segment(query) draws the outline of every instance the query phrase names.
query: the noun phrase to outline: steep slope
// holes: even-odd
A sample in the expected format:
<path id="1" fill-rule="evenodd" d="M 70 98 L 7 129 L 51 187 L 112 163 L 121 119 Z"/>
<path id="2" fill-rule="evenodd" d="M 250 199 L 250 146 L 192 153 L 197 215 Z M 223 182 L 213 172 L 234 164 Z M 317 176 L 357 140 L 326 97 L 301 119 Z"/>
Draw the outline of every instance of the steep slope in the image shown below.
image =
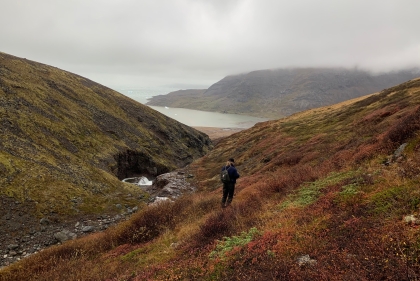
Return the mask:
<path id="1" fill-rule="evenodd" d="M 297 68 L 293 69 L 261 70 L 244 74 L 228 76 L 213 85 L 205 92 L 201 90 L 191 91 L 180 91 L 161 96 L 152 97 L 147 105 L 178 107 L 202 110 L 249 115 L 260 117 L 277 118 L 288 116 L 294 113 L 309 109 L 333 104 L 372 93 L 392 86 L 414 78 L 420 74 L 419 70 L 393 72 L 375 75 L 365 71 L 334 68 Z"/>
<path id="2" fill-rule="evenodd" d="M 201 192 L 181 198 L 173 203 L 164 203 L 146 208 L 125 223 L 100 234 L 69 242 L 59 247 L 51 248 L 0 271 L 0 280 L 255 280 L 418 280 L 420 276 L 420 232 L 418 226 L 420 222 L 420 192 L 418 188 L 420 167 L 420 78 L 368 96 L 326 107 L 305 111 L 283 119 L 262 123 L 220 141 L 213 150 L 190 165 Z M 234 157 L 241 176 L 236 187 L 236 194 L 232 205 L 225 209 L 220 209 L 221 186 L 218 175 L 221 166 L 228 157 Z"/>
<path id="3" fill-rule="evenodd" d="M 0 197 L 10 197 L 21 203 L 29 204 L 34 209 L 30 215 L 38 221 L 40 217 L 56 217 L 119 211 L 115 206 L 119 204 L 133 206 L 139 203 L 140 190 L 131 188 L 129 184 L 123 184 L 120 179 L 136 175 L 145 175 L 153 177 L 189 163 L 207 152 L 212 143 L 206 135 L 173 120 L 108 88 L 82 77 L 50 66 L 0 53 L 0 173 Z"/>
<path id="4" fill-rule="evenodd" d="M 161 106 L 165 106 L 169 105 L 170 107 L 179 108 L 185 108 L 186 101 L 188 101 L 188 108 L 194 109 L 200 107 L 203 101 L 199 98 L 200 99 L 195 99 L 195 97 L 202 97 L 206 90 L 207 89 L 189 89 L 187 90 L 180 90 L 169 93 L 165 95 L 160 95 L 154 96 L 145 104 L 152 105 Z"/>

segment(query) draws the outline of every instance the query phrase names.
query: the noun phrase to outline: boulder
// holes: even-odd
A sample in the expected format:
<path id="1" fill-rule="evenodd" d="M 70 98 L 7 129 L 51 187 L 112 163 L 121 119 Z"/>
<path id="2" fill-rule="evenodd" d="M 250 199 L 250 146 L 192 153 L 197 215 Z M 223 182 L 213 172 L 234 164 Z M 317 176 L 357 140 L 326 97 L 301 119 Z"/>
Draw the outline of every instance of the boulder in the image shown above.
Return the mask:
<path id="1" fill-rule="evenodd" d="M 11 244 L 7 246 L 9 250 L 14 250 L 18 248 L 20 246 L 16 244 Z"/>
<path id="2" fill-rule="evenodd" d="M 47 219 L 47 218 L 43 218 L 40 220 L 40 224 L 43 225 L 49 225 L 50 224 L 50 220 Z"/>
<path id="3" fill-rule="evenodd" d="M 408 224 L 416 225 L 420 224 L 420 220 L 418 219 L 413 215 L 408 215 L 404 217 L 404 221 Z"/>
<path id="4" fill-rule="evenodd" d="M 94 231 L 94 227 L 92 226 L 85 226 L 82 228 L 82 232 L 86 232 L 84 233 L 89 232 L 90 232 Z"/>
<path id="5" fill-rule="evenodd" d="M 67 235 L 63 232 L 61 231 L 56 233 L 55 232 L 54 237 L 55 239 L 62 243 L 68 240 L 69 239 Z"/>
<path id="6" fill-rule="evenodd" d="M 316 265 L 317 261 L 315 259 L 311 259 L 309 255 L 303 255 L 299 257 L 298 256 L 297 261 L 299 266 L 312 266 Z"/>
<path id="7" fill-rule="evenodd" d="M 62 231 L 55 233 L 54 236 L 55 239 L 62 243 L 66 241 L 71 239 L 75 239 L 77 236 L 78 235 L 74 233 L 69 231 L 70 230 L 62 230 Z"/>

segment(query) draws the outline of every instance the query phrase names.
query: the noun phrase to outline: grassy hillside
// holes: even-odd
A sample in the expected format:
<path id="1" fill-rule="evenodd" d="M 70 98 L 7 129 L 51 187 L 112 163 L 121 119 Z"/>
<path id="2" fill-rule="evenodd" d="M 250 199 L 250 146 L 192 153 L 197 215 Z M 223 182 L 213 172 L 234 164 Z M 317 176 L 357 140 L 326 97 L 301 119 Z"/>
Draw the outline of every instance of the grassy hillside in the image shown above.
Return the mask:
<path id="1" fill-rule="evenodd" d="M 37 220 L 44 216 L 68 216 L 116 211 L 115 204 L 127 204 L 131 206 L 138 204 L 141 191 L 121 182 L 122 178 L 140 174 L 154 176 L 190 163 L 193 159 L 204 155 L 209 149 L 210 141 L 206 135 L 179 123 L 108 88 L 80 76 L 50 66 L 0 53 L 0 173 L 0 197 L 12 197 L 17 201 L 35 206 L 35 212 L 31 214 Z"/>
<path id="2" fill-rule="evenodd" d="M 398 84 L 414 78 L 420 75 L 420 70 L 397 71 L 375 75 L 364 70 L 337 68 L 292 68 L 286 69 L 261 70 L 243 74 L 227 76 L 210 87 L 206 91 L 200 90 L 187 90 L 174 92 L 164 95 L 153 97 L 147 104 L 152 105 L 188 108 L 192 109 L 249 115 L 276 119 L 309 109 L 333 104 L 366 95 Z"/>
<path id="3" fill-rule="evenodd" d="M 420 235 L 418 224 L 420 201 L 419 179 L 420 165 L 420 78 L 366 97 L 327 107 L 307 111 L 279 120 L 262 123 L 220 141 L 214 149 L 191 165 L 201 192 L 183 197 L 174 203 L 165 203 L 147 208 L 135 215 L 128 221 L 104 232 L 53 247 L 0 271 L 0 280 L 418 280 L 420 276 Z M 228 157 L 234 157 L 241 177 L 238 181 L 233 205 L 225 209 L 220 209 L 221 185 L 217 177 L 220 167 Z M 402 154 L 394 153 L 402 144 L 406 144 Z"/>

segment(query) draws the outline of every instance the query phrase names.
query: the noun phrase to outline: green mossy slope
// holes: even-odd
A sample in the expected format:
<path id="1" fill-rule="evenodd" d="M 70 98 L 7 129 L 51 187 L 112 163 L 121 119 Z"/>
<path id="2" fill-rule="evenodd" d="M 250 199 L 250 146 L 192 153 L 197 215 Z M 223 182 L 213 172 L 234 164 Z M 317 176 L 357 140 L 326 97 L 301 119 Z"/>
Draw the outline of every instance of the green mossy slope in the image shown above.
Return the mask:
<path id="1" fill-rule="evenodd" d="M 54 67 L 0 53 L 0 173 L 0 195 L 13 197 L 20 201 L 33 201 L 37 206 L 38 215 L 51 213 L 68 214 L 101 212 L 113 207 L 115 202 L 137 202 L 140 191 L 122 183 L 119 179 L 140 174 L 154 176 L 187 164 L 206 153 L 212 144 L 206 135 L 173 120 L 108 88 L 82 77 Z M 75 197 L 80 201 L 76 208 L 72 202 Z"/>

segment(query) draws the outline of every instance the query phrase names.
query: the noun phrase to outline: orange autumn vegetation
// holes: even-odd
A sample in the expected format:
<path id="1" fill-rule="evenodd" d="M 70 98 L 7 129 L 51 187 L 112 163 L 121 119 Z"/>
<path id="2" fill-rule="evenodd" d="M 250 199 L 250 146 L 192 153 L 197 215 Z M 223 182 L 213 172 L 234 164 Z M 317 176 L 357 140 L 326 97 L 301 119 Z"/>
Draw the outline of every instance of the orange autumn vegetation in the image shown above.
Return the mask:
<path id="1" fill-rule="evenodd" d="M 211 152 L 191 165 L 199 192 L 185 196 L 173 203 L 164 203 L 146 208 L 127 221 L 109 230 L 52 247 L 12 265 L 0 272 L 0 280 L 333 280 L 420 280 L 420 231 L 416 224 L 408 224 L 402 219 L 408 215 L 420 216 L 420 191 L 419 187 L 420 153 L 420 78 L 367 97 L 331 106 L 302 112 L 281 120 L 265 122 L 221 140 Z M 221 192 L 218 171 L 228 157 L 234 157 L 242 177 L 238 180 L 234 202 L 229 208 L 221 209 L 219 203 Z M 392 158 L 394 152 L 402 143 L 407 143 L 402 157 Z M 306 254 L 316 263 L 299 265 L 297 259 Z M 259 231 L 250 241 L 244 238 L 252 227 Z M 221 247 L 225 251 L 210 255 Z"/>

